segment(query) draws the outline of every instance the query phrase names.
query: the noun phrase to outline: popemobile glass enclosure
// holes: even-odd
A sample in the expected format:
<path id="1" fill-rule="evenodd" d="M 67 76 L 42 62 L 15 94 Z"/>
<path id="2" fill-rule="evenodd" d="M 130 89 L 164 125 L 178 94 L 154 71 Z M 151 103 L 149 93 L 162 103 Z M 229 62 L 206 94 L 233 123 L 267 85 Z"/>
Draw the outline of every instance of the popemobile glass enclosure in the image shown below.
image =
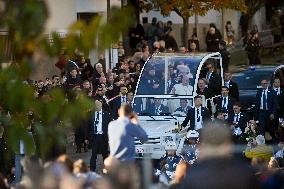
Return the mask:
<path id="1" fill-rule="evenodd" d="M 141 144 L 140 141 L 136 141 L 136 147 L 137 157 L 144 157 L 146 153 L 150 157 L 157 159 L 161 157 L 165 152 L 163 145 L 165 138 L 174 138 L 178 145 L 178 149 L 182 148 L 182 140 L 186 134 L 187 128 L 185 128 L 180 132 L 173 134 L 177 129 L 178 125 L 182 123 L 185 118 L 188 109 L 193 106 L 193 98 L 197 95 L 198 79 L 201 78 L 205 78 L 207 73 L 206 66 L 207 62 L 212 62 L 217 73 L 223 78 L 222 60 L 221 55 L 218 53 L 196 53 L 192 54 L 184 53 L 157 53 L 150 57 L 146 62 L 143 68 L 137 85 L 136 92 L 134 96 L 133 105 L 134 110 L 138 114 L 141 126 L 145 129 L 149 137 L 149 141 L 145 144 Z M 207 104 L 204 97 L 203 103 L 205 107 Z"/>

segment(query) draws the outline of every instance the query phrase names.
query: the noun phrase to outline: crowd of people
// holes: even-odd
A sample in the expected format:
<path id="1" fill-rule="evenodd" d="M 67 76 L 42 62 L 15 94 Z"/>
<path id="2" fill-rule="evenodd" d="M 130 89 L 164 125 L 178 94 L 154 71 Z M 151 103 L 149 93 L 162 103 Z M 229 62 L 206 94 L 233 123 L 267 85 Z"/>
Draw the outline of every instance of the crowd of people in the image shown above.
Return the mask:
<path id="1" fill-rule="evenodd" d="M 181 153 L 177 154 L 177 144 L 170 141 L 165 144 L 166 154 L 161 158 L 160 164 L 151 169 L 146 162 L 135 162 L 134 136 L 143 141 L 147 141 L 147 133 L 140 127 L 133 100 L 139 76 L 146 60 L 155 52 L 198 52 L 200 48 L 196 33 L 188 42 L 188 51 L 184 46 L 178 47 L 172 35 L 172 24 L 169 20 L 165 26 L 154 18 L 145 33 L 139 25 L 129 32 L 131 48 L 137 49 L 130 58 L 123 54 L 123 46 L 119 50 L 119 61 L 113 69 L 104 70 L 105 61 L 102 56 L 93 67 L 90 61 L 81 53 L 76 50 L 73 58 L 68 58 L 63 53 L 56 65 L 61 69 L 61 75 L 54 75 L 50 78 L 36 81 L 28 80 L 25 83 L 35 86 L 35 99 L 45 99 L 51 89 L 59 88 L 63 90 L 68 102 L 74 101 L 79 93 L 84 93 L 95 103 L 95 109 L 91 111 L 88 118 L 75 124 L 74 129 L 76 153 L 86 152 L 91 149 L 92 153 L 89 164 L 81 160 L 73 161 L 66 155 L 62 155 L 52 161 L 42 162 L 39 158 L 33 157 L 16 156 L 15 160 L 16 164 L 22 163 L 23 174 L 11 164 L 8 178 L 1 175 L 0 182 L 1 188 L 72 188 L 76 189 L 91 188 L 115 189 L 126 188 L 148 188 L 154 183 L 156 187 L 167 188 L 226 188 L 283 188 L 283 157 L 284 143 L 283 111 L 284 93 L 280 86 L 281 81 L 278 77 L 274 79 L 272 86 L 268 86 L 268 81 L 264 79 L 260 83 L 262 87 L 256 95 L 256 104 L 253 116 L 241 111 L 237 84 L 233 81 L 229 68 L 230 55 L 219 31 L 214 24 L 210 24 L 209 30 L 206 37 L 207 52 L 220 52 L 224 62 L 224 86 L 222 86 L 222 79 L 218 74 L 214 62 L 207 62 L 204 77 L 198 79 L 197 95 L 194 99 L 193 107 L 187 107 L 187 101 L 180 101 L 180 105 L 186 116 L 180 127 L 185 128 L 189 125 L 188 131 L 184 141 L 184 146 Z M 215 101 L 217 110 L 212 115 L 212 105 L 208 104 L 208 108 L 202 107 L 203 96 L 207 99 L 220 95 Z M 188 84 L 188 77 L 184 77 L 176 83 L 169 91 L 175 94 L 184 83 Z M 1 144 L 0 155 L 5 153 L 5 128 L 1 126 L 0 134 Z M 102 155 L 104 160 L 104 167 L 102 171 L 97 169 L 97 155 Z M 233 29 L 228 21 L 227 26 L 227 35 L 232 38 Z M 241 150 L 235 148 L 234 144 L 242 144 L 246 147 Z M 162 106 L 161 101 L 156 98 L 154 105 Z M 17 182 L 15 186 L 10 185 L 13 181 L 12 171 Z M 280 144 L 272 147 L 271 144 Z M 159 110 L 157 114 L 164 113 Z M 247 166 L 250 161 L 252 166 Z M 206 182 L 201 181 L 206 177 Z"/>

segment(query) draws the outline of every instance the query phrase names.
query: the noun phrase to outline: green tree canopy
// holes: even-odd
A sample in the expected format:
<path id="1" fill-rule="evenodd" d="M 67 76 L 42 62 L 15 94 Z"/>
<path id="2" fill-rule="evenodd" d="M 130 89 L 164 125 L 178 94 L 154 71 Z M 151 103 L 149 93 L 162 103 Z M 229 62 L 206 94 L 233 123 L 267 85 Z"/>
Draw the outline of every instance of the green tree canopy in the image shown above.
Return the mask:
<path id="1" fill-rule="evenodd" d="M 50 58 L 59 56 L 63 48 L 71 55 L 75 49 L 79 49 L 87 54 L 91 49 L 99 48 L 103 49 L 110 46 L 114 42 L 118 41 L 120 36 L 127 28 L 131 21 L 131 8 L 126 7 L 121 10 L 114 7 L 111 11 L 111 15 L 108 23 L 103 22 L 102 16 L 96 16 L 89 25 L 81 21 L 77 21 L 69 27 L 67 36 L 63 40 L 55 31 L 52 35 L 52 41 L 51 43 L 44 32 L 44 28 L 48 15 L 48 10 L 44 0 L 18 0 L 8 1 L 0 0 L 0 27 L 5 29 L 12 47 L 15 59 L 11 67 L 4 69 L 0 69 L 0 122 L 4 125 L 10 146 L 17 151 L 19 148 L 19 141 L 23 140 L 31 147 L 32 142 L 26 131 L 29 124 L 29 119 L 28 112 L 34 112 L 35 118 L 34 128 L 37 132 L 37 137 L 41 145 L 39 150 L 43 158 L 52 143 L 56 142 L 61 143 L 64 139 L 64 129 L 68 124 L 81 119 L 88 115 L 86 113 L 94 108 L 93 102 L 86 98 L 84 94 L 78 94 L 76 100 L 67 103 L 64 93 L 61 89 L 55 89 L 50 91 L 41 98 L 36 100 L 34 97 L 35 88 L 22 82 L 31 76 L 32 65 L 37 63 L 34 58 L 34 54 L 38 51 L 42 51 L 45 56 Z M 99 38 L 100 40 L 100 47 L 94 42 Z M 0 54 L 0 63 L 4 61 Z M 32 149 L 28 148 L 28 152 L 32 154 Z M 9 111 L 9 116 L 6 115 Z"/>

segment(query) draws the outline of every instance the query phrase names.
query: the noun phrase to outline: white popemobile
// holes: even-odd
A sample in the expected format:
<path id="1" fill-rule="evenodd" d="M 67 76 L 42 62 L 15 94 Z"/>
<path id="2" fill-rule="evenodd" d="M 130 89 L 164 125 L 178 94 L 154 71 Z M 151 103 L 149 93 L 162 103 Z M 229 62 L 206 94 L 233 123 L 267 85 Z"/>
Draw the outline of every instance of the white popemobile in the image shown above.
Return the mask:
<path id="1" fill-rule="evenodd" d="M 193 106 L 193 100 L 196 95 L 197 85 L 199 78 L 205 78 L 206 74 L 206 62 L 213 62 L 218 74 L 223 78 L 222 59 L 220 53 L 216 52 L 217 53 L 196 53 L 192 54 L 180 53 L 157 53 L 150 57 L 146 62 L 142 70 L 137 86 L 133 101 L 133 105 L 134 111 L 138 114 L 141 127 L 147 132 L 149 140 L 143 144 L 138 140 L 135 141 L 135 147 L 137 158 L 142 158 L 147 157 L 153 159 L 160 159 L 165 153 L 165 144 L 170 141 L 177 143 L 177 154 L 181 152 L 189 126 L 182 128 L 178 127 L 183 121 L 189 108 Z M 203 105 L 207 104 L 205 100 L 203 100 Z M 211 103 L 212 109 L 214 112 L 214 107 Z M 207 99 L 211 102 L 212 102 L 212 99 Z"/>

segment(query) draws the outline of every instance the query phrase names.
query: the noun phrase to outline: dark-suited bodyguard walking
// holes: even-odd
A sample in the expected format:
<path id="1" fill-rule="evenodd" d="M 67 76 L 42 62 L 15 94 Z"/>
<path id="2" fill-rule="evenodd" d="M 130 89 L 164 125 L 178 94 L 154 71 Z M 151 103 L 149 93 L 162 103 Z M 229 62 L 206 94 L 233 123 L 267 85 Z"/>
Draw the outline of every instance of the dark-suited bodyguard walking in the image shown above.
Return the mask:
<path id="1" fill-rule="evenodd" d="M 265 79 L 261 81 L 261 84 L 262 88 L 257 92 L 256 97 L 255 116 L 255 117 L 259 122 L 260 128 L 260 132 L 264 137 L 265 131 L 267 131 L 272 135 L 274 135 L 274 129 L 272 124 L 270 124 L 272 120 L 274 120 L 275 115 L 276 111 L 276 104 L 277 102 L 275 92 L 273 89 L 268 88 L 268 81 Z"/>
<path id="2" fill-rule="evenodd" d="M 119 109 L 118 114 L 119 112 L 119 117 L 117 120 L 110 122 L 109 127 L 108 135 L 109 137 L 110 155 L 116 158 L 121 161 L 125 161 L 132 162 L 135 160 L 135 152 L 134 137 L 138 138 L 141 142 L 143 142 L 147 141 L 148 137 L 146 133 L 140 126 L 138 123 L 138 117 L 133 111 L 132 107 L 128 104 L 123 104 Z"/>
<path id="3" fill-rule="evenodd" d="M 90 161 L 90 169 L 93 171 L 97 170 L 96 169 L 96 162 L 97 156 L 98 154 L 102 154 L 103 159 L 107 158 L 109 154 L 108 145 L 108 125 L 111 120 L 111 118 L 109 112 L 103 111 L 102 108 L 102 104 L 100 101 L 96 100 L 95 102 L 95 106 L 96 110 L 92 113 L 91 118 L 89 122 L 89 130 L 88 128 L 89 141 L 91 145 L 92 151 L 92 153 Z"/>
<path id="4" fill-rule="evenodd" d="M 222 85 L 222 78 L 216 73 L 215 72 L 215 66 L 214 62 L 210 62 L 212 61 L 208 62 L 206 66 L 207 70 L 206 77 L 205 77 L 208 84 L 208 88 L 212 89 L 213 90 L 215 95 L 219 95 L 221 91 Z"/>
<path id="5" fill-rule="evenodd" d="M 209 121 L 210 121 L 210 115 L 208 109 L 205 108 L 201 106 L 202 104 L 202 97 L 200 96 L 195 96 L 194 99 L 194 107 L 189 110 L 185 119 L 181 125 L 182 127 L 186 127 L 189 121 L 190 121 L 190 126 L 189 130 L 197 130 L 202 129 L 205 123 Z"/>
<path id="6" fill-rule="evenodd" d="M 239 92 L 237 83 L 231 80 L 232 78 L 232 74 L 229 72 L 225 72 L 224 75 L 224 84 L 227 88 L 228 86 L 229 92 L 229 96 L 233 98 L 238 101 L 239 99 Z"/>
<path id="7" fill-rule="evenodd" d="M 235 103 L 235 99 L 229 96 L 229 91 L 228 87 L 224 86 L 222 88 L 222 93 L 221 91 L 222 96 L 217 98 L 217 107 L 216 105 L 217 112 L 223 112 L 226 120 L 228 119 L 228 115 L 233 113 L 233 104 Z"/>

